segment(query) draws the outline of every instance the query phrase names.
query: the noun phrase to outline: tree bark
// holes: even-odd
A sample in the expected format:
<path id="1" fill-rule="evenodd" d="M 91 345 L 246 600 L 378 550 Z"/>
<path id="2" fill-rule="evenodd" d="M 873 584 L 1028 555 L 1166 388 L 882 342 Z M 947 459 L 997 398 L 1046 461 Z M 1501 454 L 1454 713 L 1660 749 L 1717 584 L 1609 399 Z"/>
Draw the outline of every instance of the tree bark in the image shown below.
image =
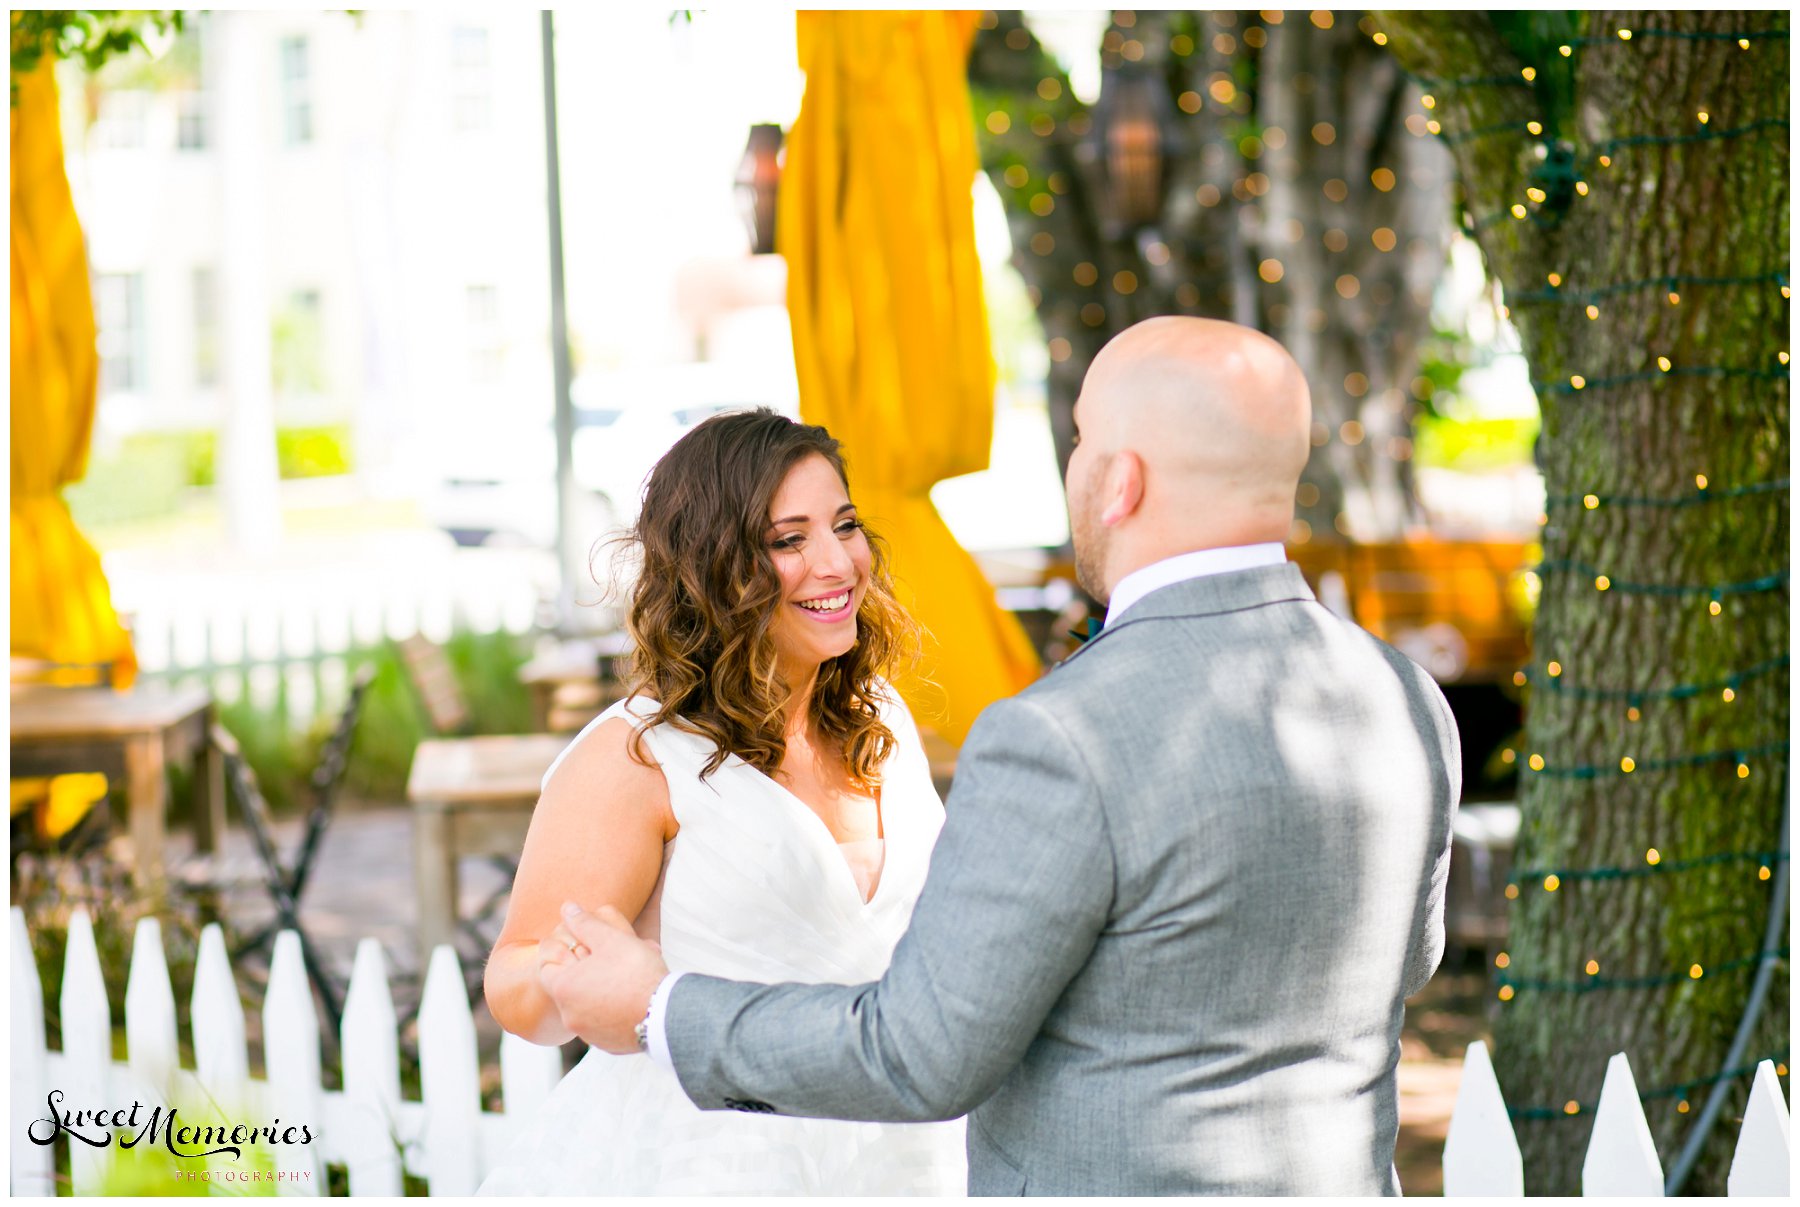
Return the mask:
<path id="1" fill-rule="evenodd" d="M 1119 12 L 1101 42 L 1102 70 L 1147 69 L 1162 84 L 1167 115 L 1161 213 L 1135 231 L 1109 220 L 1109 180 L 1101 139 L 1102 118 L 1073 97 L 1066 76 L 1015 12 L 1001 11 L 978 36 L 969 66 L 984 164 L 1006 206 L 1017 266 L 1027 283 L 1050 345 L 1049 405 L 1060 465 L 1068 462 L 1073 407 L 1087 363 L 1112 335 L 1153 314 L 1187 314 L 1235 321 L 1271 332 L 1295 353 L 1313 385 L 1315 452 L 1301 490 L 1294 539 L 1397 539 L 1420 518 L 1411 480 L 1412 385 L 1420 342 L 1429 332 L 1430 291 L 1449 243 L 1449 158 L 1407 109 L 1417 90 L 1357 25 L 1356 13 L 1338 13 L 1327 28 L 1293 13 L 1274 23 L 1254 12 Z"/>
<path id="2" fill-rule="evenodd" d="M 1586 29 L 1555 26 L 1581 14 L 1379 13 L 1396 57 L 1428 82 L 1479 244 L 1505 293 L 1539 392 L 1547 499 L 1525 752 L 1544 769 L 1522 775 L 1517 890 L 1505 967 L 1497 973 L 1496 1067 L 1523 1150 L 1528 1193 L 1575 1193 L 1608 1056 L 1627 1052 L 1666 1171 L 1689 1133 L 1743 1014 L 1771 903 L 1778 840 L 1788 736 L 1788 393 L 1786 357 L 1788 232 L 1788 18 L 1785 12 L 1588 13 Z M 1688 1191 L 1721 1195 L 1750 1078 L 1739 1074 Z M 1787 1058 L 1786 931 L 1776 985 L 1745 1059 Z"/>

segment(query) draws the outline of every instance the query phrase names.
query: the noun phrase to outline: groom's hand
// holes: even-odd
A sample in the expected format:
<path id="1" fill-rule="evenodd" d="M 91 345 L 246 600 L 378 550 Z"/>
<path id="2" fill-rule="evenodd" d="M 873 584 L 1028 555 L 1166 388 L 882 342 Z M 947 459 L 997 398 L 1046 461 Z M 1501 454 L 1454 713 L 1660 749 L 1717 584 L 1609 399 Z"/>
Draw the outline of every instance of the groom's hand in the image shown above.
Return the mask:
<path id="1" fill-rule="evenodd" d="M 645 1018 L 652 994 L 668 972 L 657 945 L 638 939 L 629 922 L 612 906 L 603 906 L 593 915 L 573 903 L 563 905 L 561 925 L 541 947 L 539 980 L 558 1008 L 564 1025 L 587 1043 L 613 1053 L 637 1052 L 636 1025 Z"/>

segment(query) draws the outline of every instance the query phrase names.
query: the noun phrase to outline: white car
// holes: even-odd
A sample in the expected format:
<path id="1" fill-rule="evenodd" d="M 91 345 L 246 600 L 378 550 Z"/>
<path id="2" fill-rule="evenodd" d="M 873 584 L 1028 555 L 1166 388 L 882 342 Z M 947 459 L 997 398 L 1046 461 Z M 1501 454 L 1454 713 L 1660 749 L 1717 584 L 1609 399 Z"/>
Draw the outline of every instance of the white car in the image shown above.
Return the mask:
<path id="1" fill-rule="evenodd" d="M 640 505 L 643 483 L 659 459 L 685 433 L 713 415 L 765 406 L 792 417 L 798 416 L 798 395 L 793 380 L 730 365 L 698 363 L 582 375 L 571 388 L 577 418 L 572 451 L 576 483 L 608 496 L 622 525 L 634 521 Z"/>
<path id="2" fill-rule="evenodd" d="M 798 415 L 798 395 L 792 377 L 726 365 L 698 363 L 584 374 L 571 384 L 575 424 L 572 447 L 577 519 L 585 543 L 635 519 L 644 481 L 657 461 L 688 430 L 715 414 L 764 406 L 790 416 Z M 538 420 L 473 433 L 460 427 L 455 467 L 447 471 L 427 507 L 433 522 L 462 545 L 521 544 L 552 548 L 556 538 L 555 442 L 552 424 Z"/>

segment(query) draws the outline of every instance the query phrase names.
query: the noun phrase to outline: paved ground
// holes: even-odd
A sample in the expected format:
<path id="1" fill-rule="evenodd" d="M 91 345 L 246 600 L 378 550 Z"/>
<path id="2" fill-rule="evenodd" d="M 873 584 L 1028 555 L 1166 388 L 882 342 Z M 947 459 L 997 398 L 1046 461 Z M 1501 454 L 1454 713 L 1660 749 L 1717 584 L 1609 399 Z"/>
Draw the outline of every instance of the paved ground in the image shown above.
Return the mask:
<path id="1" fill-rule="evenodd" d="M 396 1004 L 403 1018 L 413 1013 L 420 989 L 420 958 L 412 935 L 415 917 L 410 818 L 403 806 L 345 803 L 325 838 L 314 876 L 302 901 L 302 917 L 328 965 L 346 985 L 358 941 L 366 935 L 380 941 L 387 956 Z M 1468 1042 L 1488 1035 L 1481 1009 L 1484 982 L 1480 973 L 1446 968 L 1409 1008 L 1399 1076 L 1401 1133 L 1396 1162 L 1406 1194 L 1440 1194 L 1442 1148 L 1460 1077 L 1462 1054 Z M 479 860 L 462 865 L 464 911 L 477 909 L 505 880 L 497 869 Z M 497 1082 L 498 1028 L 478 998 L 474 1008 L 484 1067 L 484 1084 Z M 265 898 L 253 893 L 237 895 L 227 906 L 252 930 L 272 915 Z M 461 945 L 472 984 L 478 975 L 481 954 L 466 936 Z M 243 833 L 233 830 L 227 840 L 248 845 Z M 498 914 L 487 933 L 498 929 Z"/>

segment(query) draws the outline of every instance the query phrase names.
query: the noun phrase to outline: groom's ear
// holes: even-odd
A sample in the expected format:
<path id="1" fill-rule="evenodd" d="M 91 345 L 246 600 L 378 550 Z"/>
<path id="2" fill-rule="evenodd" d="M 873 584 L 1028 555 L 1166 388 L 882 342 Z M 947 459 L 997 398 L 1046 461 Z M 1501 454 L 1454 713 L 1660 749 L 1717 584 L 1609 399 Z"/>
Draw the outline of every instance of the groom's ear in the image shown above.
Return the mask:
<path id="1" fill-rule="evenodd" d="M 1137 511 L 1142 502 L 1144 489 L 1144 475 L 1142 462 L 1136 453 L 1126 450 L 1115 454 L 1107 468 L 1103 498 L 1104 504 L 1100 518 L 1105 527 L 1115 527 Z"/>

